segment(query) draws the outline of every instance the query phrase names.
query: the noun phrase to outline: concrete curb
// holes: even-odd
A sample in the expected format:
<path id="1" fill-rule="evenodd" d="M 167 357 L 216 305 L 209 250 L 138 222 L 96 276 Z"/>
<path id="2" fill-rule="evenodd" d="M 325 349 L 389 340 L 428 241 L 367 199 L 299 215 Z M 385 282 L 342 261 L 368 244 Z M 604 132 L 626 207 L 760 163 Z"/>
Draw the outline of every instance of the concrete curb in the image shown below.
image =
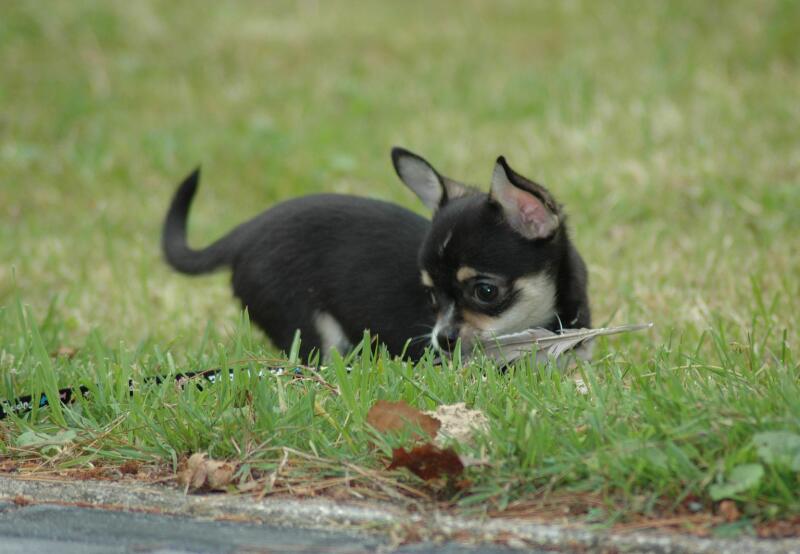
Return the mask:
<path id="1" fill-rule="evenodd" d="M 118 510 L 139 511 L 213 519 L 244 520 L 302 528 L 386 532 L 411 525 L 423 538 L 432 539 L 454 538 L 471 543 L 502 542 L 516 547 L 563 551 L 596 552 L 647 552 L 669 554 L 708 553 L 777 554 L 800 553 L 800 539 L 766 540 L 739 538 L 732 540 L 710 539 L 669 534 L 596 532 L 583 527 L 545 524 L 516 520 L 495 520 L 458 517 L 436 513 L 416 515 L 386 504 L 335 503 L 327 500 L 298 500 L 279 498 L 256 501 L 248 497 L 221 495 L 185 495 L 174 489 L 159 486 L 85 481 L 61 481 L 24 479 L 0 477 L 0 500 L 13 500 L 44 504 L 51 503 Z"/>

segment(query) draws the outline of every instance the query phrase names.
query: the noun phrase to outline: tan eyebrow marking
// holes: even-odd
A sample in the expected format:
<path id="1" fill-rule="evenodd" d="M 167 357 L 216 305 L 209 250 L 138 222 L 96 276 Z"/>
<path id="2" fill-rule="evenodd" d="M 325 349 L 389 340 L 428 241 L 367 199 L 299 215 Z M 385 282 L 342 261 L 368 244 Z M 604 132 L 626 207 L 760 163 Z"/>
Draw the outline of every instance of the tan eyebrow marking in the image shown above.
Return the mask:
<path id="1" fill-rule="evenodd" d="M 459 282 L 465 281 L 478 275 L 478 271 L 473 268 L 468 266 L 463 266 L 459 268 L 456 274 L 456 277 Z"/>
<path id="2" fill-rule="evenodd" d="M 421 273 L 421 281 L 424 286 L 429 287 L 433 287 L 434 285 L 433 281 L 430 275 L 426 270 L 422 270 Z"/>

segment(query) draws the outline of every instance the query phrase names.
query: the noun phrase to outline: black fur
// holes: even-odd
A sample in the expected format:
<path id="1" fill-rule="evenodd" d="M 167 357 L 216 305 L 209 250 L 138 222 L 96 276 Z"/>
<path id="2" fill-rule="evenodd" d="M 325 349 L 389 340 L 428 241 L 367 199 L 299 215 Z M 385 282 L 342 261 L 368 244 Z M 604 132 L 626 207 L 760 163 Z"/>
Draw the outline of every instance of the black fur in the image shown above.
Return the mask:
<path id="1" fill-rule="evenodd" d="M 564 224 L 551 239 L 532 241 L 521 237 L 504 221 L 501 209 L 487 195 L 438 175 L 444 189 L 432 223 L 402 207 L 381 201 L 345 195 L 319 194 L 290 200 L 272 207 L 206 248 L 195 250 L 187 245 L 186 226 L 189 208 L 199 183 L 199 170 L 195 170 L 177 189 L 163 226 L 162 247 L 167 263 L 182 273 L 197 275 L 230 266 L 234 293 L 278 348 L 289 351 L 296 328 L 302 332 L 301 355 L 305 358 L 322 346 L 314 321 L 319 312 L 330 314 L 340 325 L 351 345 L 358 343 L 367 328 L 396 356 L 404 352 L 412 360 L 422 356 L 437 316 L 430 304 L 430 291 L 420 282 L 420 264 L 436 273 L 437 283 L 451 283 L 453 272 L 462 264 L 489 269 L 512 280 L 521 276 L 546 270 L 557 285 L 557 310 L 548 326 L 590 326 L 585 266 L 569 240 Z M 442 257 L 440 247 L 447 233 L 452 234 Z M 397 157 L 406 152 L 397 148 L 392 154 L 397 168 Z"/>
<path id="2" fill-rule="evenodd" d="M 293 199 L 277 205 L 236 228 L 229 234 L 205 249 L 192 251 L 186 244 L 186 217 L 198 183 L 199 174 L 196 170 L 182 184 L 175 195 L 164 225 L 162 245 L 167 262 L 180 272 L 196 275 L 227 265 L 231 267 L 234 293 L 248 309 L 251 319 L 260 326 L 280 350 L 289 351 L 296 328 L 301 330 L 301 355 L 305 358 L 322 344 L 313 323 L 316 312 L 328 312 L 339 322 L 352 345 L 359 343 L 365 329 L 371 329 L 393 354 L 400 354 L 410 338 L 429 334 L 433 320 L 426 291 L 420 284 L 417 253 L 430 224 L 417 214 L 394 204 L 353 196 L 322 194 Z M 427 341 L 420 339 L 410 344 L 407 354 L 414 359 L 421 356 Z"/>

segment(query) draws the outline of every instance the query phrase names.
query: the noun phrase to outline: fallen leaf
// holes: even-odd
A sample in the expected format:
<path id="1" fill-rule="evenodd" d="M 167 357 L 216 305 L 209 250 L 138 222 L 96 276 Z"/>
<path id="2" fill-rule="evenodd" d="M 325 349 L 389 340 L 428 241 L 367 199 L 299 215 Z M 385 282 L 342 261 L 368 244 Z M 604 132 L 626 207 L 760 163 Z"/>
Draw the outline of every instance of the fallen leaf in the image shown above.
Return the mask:
<path id="1" fill-rule="evenodd" d="M 759 464 L 742 464 L 733 468 L 724 483 L 712 484 L 709 488 L 710 497 L 715 501 L 732 497 L 754 487 L 759 484 L 764 474 L 764 468 Z"/>
<path id="2" fill-rule="evenodd" d="M 29 431 L 20 434 L 15 441 L 16 445 L 23 448 L 38 450 L 43 454 L 47 456 L 55 455 L 60 452 L 76 439 L 78 435 L 76 431 L 72 429 L 61 430 L 52 435 L 43 432 Z"/>
<path id="3" fill-rule="evenodd" d="M 430 442 L 420 446 L 414 447 L 409 453 L 403 448 L 397 448 L 393 450 L 392 460 L 387 469 L 405 468 L 424 480 L 430 480 L 435 479 L 443 475 L 452 476 L 460 475 L 465 468 L 459 457 L 452 448 L 442 450 Z"/>
<path id="4" fill-rule="evenodd" d="M 402 430 L 407 427 L 420 428 L 431 438 L 435 437 L 441 425 L 440 421 L 410 406 L 404 401 L 393 402 L 384 400 L 379 400 L 372 406 L 367 415 L 366 421 L 379 432 L 383 433 Z M 416 441 L 423 439 L 417 432 L 413 436 Z"/>
<path id="5" fill-rule="evenodd" d="M 49 434 L 41 432 L 29 431 L 22 433 L 16 438 L 16 445 L 20 447 L 36 448 L 40 448 L 44 446 L 63 445 L 73 441 L 77 438 L 77 432 L 71 428 L 66 430 L 61 430 L 54 434 Z"/>
<path id="6" fill-rule="evenodd" d="M 800 471 L 800 435 L 787 431 L 773 431 L 754 434 L 753 443 L 756 446 L 759 457 L 768 464 L 794 471 Z"/>
<path id="7" fill-rule="evenodd" d="M 251 480 L 244 483 L 237 484 L 237 489 L 241 492 L 251 492 L 264 487 L 263 483 L 256 480 Z"/>
<path id="8" fill-rule="evenodd" d="M 468 409 L 464 402 L 446 405 L 439 405 L 435 411 L 424 412 L 424 414 L 434 418 L 442 424 L 434 438 L 437 445 L 441 445 L 448 439 L 452 439 L 460 443 L 470 443 L 473 435 L 477 432 L 486 432 L 489 428 L 489 420 L 481 410 Z"/>
<path id="9" fill-rule="evenodd" d="M 732 523 L 739 520 L 740 516 L 740 513 L 735 502 L 731 500 L 723 500 L 719 505 L 719 514 L 723 516 L 728 523 Z"/>
<path id="10" fill-rule="evenodd" d="M 205 488 L 212 490 L 224 490 L 232 481 L 235 469 L 234 464 L 207 458 L 206 454 L 202 453 L 195 453 L 188 460 L 186 469 L 181 473 L 180 478 L 181 483 L 185 486 L 187 491 Z"/>

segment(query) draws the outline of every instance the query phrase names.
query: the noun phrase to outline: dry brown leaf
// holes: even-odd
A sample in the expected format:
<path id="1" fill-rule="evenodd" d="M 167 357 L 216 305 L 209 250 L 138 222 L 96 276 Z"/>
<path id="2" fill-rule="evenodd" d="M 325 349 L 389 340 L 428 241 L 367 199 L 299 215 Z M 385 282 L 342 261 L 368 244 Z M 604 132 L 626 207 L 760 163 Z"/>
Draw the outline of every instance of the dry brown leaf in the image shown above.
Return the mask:
<path id="1" fill-rule="evenodd" d="M 254 491 L 258 489 L 263 489 L 264 487 L 263 483 L 259 481 L 255 480 L 251 480 L 237 485 L 237 489 L 241 492 L 250 492 Z"/>
<path id="2" fill-rule="evenodd" d="M 435 437 L 442 423 L 437 419 L 425 414 L 403 401 L 394 402 L 383 400 L 379 400 L 372 406 L 367 415 L 366 421 L 379 432 L 383 433 L 402 430 L 407 427 L 420 428 L 431 438 Z M 413 433 L 414 440 L 421 440 L 428 437 L 422 437 L 417 433 Z"/>
<path id="3" fill-rule="evenodd" d="M 235 470 L 234 464 L 227 462 L 210 459 L 203 453 L 195 453 L 188 460 L 186 469 L 181 473 L 180 478 L 181 483 L 185 486 L 187 491 L 205 488 L 212 490 L 225 490 L 232 480 Z"/>
<path id="4" fill-rule="evenodd" d="M 392 460 L 387 469 L 391 470 L 402 467 L 407 469 L 422 479 L 427 480 L 435 479 L 443 475 L 451 477 L 460 475 L 465 468 L 459 457 L 452 448 L 442 450 L 430 442 L 407 451 L 403 448 L 397 448 L 393 450 Z"/>
<path id="5" fill-rule="evenodd" d="M 203 486 L 206 480 L 207 469 L 204 463 L 205 459 L 205 454 L 195 453 L 188 459 L 187 466 L 181 473 L 180 478 L 181 483 L 185 485 L 186 489 L 197 489 Z"/>
<path id="6" fill-rule="evenodd" d="M 731 500 L 722 500 L 719 505 L 719 514 L 723 516 L 727 522 L 731 523 L 739 520 L 740 516 L 740 513 L 735 502 Z"/>
<path id="7" fill-rule="evenodd" d="M 489 420 L 482 411 L 467 408 L 464 402 L 446 405 L 439 405 L 435 411 L 423 412 L 441 422 L 441 426 L 435 438 L 436 444 L 441 445 L 448 439 L 452 439 L 460 443 L 471 443 L 474 432 L 487 432 L 489 428 Z"/>

